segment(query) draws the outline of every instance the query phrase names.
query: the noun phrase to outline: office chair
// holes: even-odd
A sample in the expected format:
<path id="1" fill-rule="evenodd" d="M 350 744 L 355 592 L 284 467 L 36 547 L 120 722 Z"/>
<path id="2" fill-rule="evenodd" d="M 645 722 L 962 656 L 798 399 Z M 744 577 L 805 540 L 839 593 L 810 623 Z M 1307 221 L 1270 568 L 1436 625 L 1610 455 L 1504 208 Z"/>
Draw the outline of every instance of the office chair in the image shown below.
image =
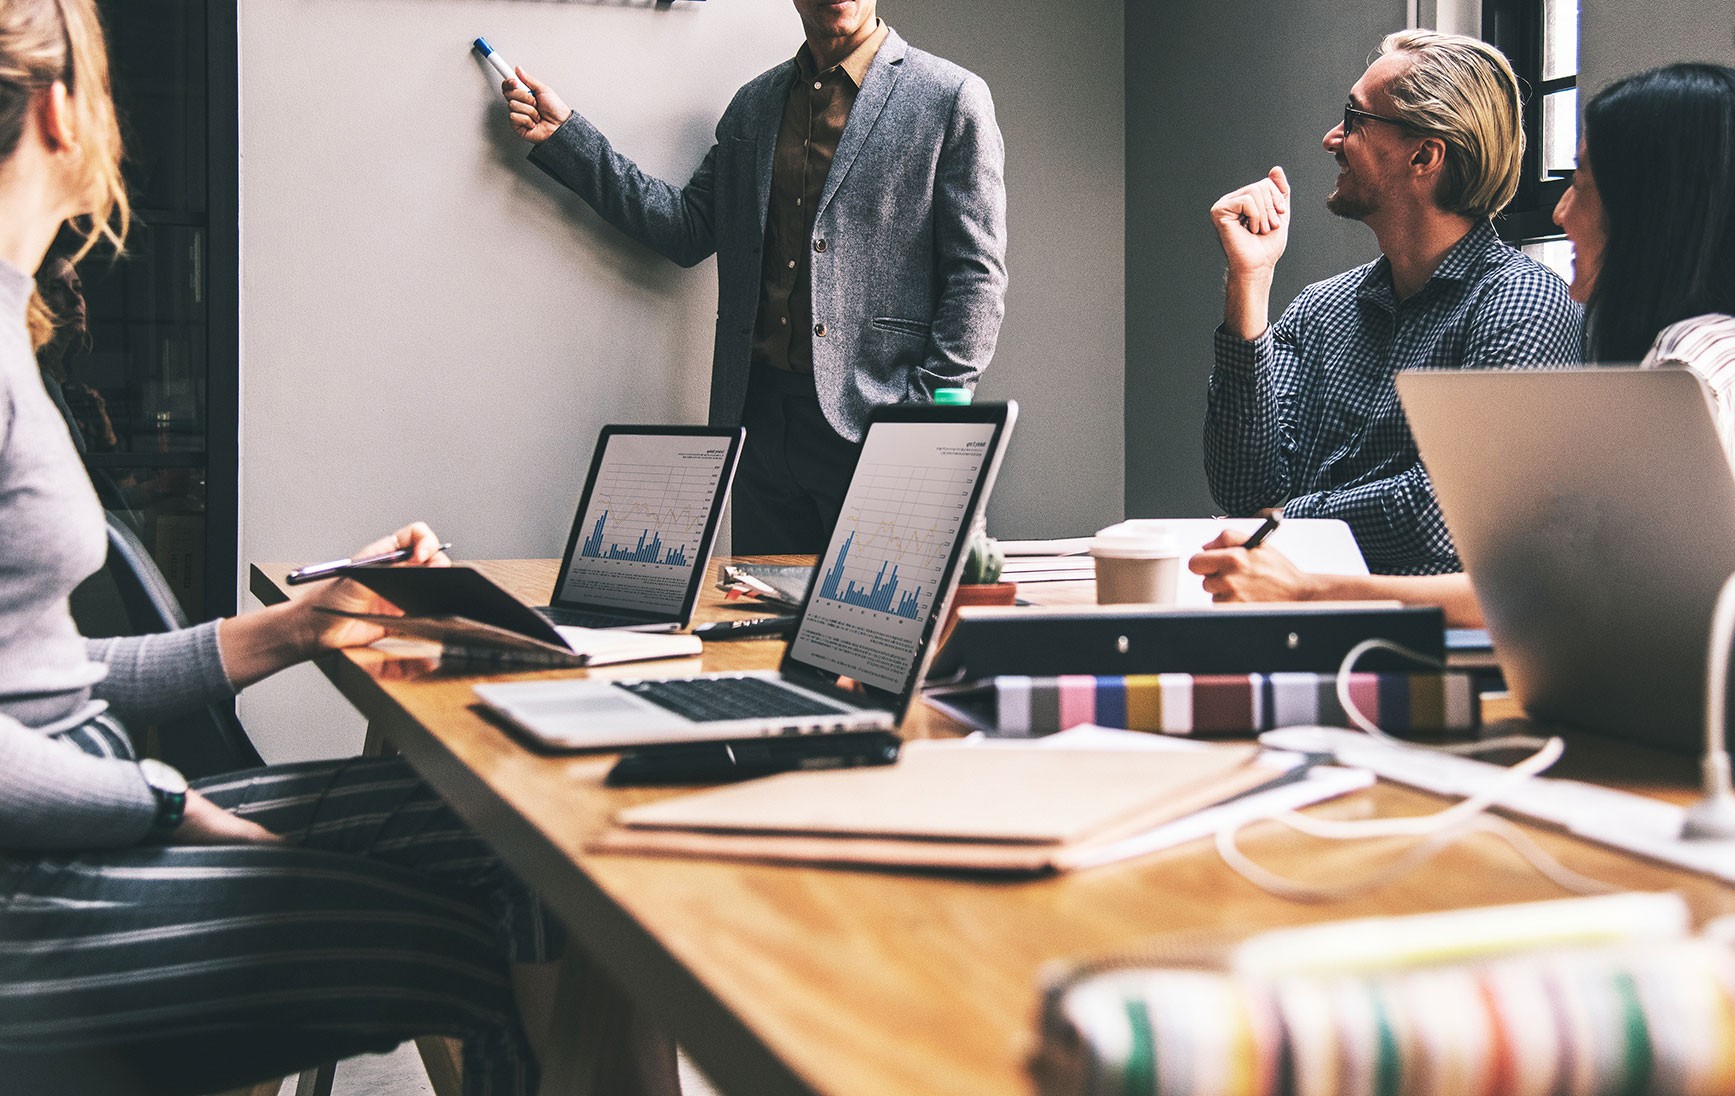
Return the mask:
<path id="1" fill-rule="evenodd" d="M 127 634 L 135 635 L 165 632 L 188 627 L 189 621 L 170 586 L 138 536 L 112 511 L 107 515 L 109 552 L 105 573 L 114 586 Z M 209 705 L 201 710 L 162 724 L 158 736 L 161 758 L 191 778 L 262 766 L 263 761 L 235 713 L 232 703 Z M 96 634 L 113 630 L 98 628 L 85 634 Z"/>

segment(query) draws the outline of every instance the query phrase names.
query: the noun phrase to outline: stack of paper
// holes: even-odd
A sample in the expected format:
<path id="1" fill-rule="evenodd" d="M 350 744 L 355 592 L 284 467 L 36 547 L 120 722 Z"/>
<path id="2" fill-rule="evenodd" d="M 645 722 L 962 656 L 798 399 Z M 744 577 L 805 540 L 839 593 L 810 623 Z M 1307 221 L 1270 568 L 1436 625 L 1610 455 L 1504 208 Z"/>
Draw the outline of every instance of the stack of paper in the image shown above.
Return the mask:
<path id="1" fill-rule="evenodd" d="M 996 542 L 1005 558 L 1001 576 L 1003 581 L 1023 583 L 1057 581 L 1094 581 L 1094 558 L 1088 554 L 1092 537 L 1088 536 L 1038 540 L 1000 540 Z"/>

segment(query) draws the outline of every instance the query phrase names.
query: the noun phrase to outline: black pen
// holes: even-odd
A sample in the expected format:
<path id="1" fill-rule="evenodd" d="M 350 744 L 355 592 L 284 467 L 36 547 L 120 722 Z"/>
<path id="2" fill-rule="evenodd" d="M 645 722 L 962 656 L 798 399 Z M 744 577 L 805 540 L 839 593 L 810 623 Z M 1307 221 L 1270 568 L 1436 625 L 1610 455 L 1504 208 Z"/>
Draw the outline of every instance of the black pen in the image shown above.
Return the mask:
<path id="1" fill-rule="evenodd" d="M 286 584 L 297 585 L 337 577 L 340 572 L 348 568 L 392 564 L 405 562 L 412 558 L 414 551 L 413 547 L 403 547 L 385 553 L 353 559 L 347 558 L 305 566 L 289 572 L 285 578 Z M 445 551 L 451 548 L 451 542 L 440 544 L 438 551 Z"/>
<path id="2" fill-rule="evenodd" d="M 1241 547 L 1251 550 L 1260 546 L 1265 539 L 1280 525 L 1281 517 L 1277 514 L 1271 514 L 1266 517 L 1263 523 Z"/>
<path id="3" fill-rule="evenodd" d="M 787 632 L 795 622 L 796 618 L 793 614 L 767 617 L 713 622 L 698 625 L 692 629 L 692 634 L 704 640 L 732 639 L 766 635 L 778 635 Z"/>

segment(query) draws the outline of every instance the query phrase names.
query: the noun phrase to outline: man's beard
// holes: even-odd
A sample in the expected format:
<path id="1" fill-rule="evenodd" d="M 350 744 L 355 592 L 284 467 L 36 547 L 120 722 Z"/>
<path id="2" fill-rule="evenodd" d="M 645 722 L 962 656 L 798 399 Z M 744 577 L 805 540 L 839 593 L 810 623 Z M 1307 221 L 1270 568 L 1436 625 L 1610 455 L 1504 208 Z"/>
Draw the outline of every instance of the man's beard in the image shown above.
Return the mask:
<path id="1" fill-rule="evenodd" d="M 1360 221 L 1365 220 L 1368 215 L 1375 211 L 1375 205 L 1359 195 L 1347 194 L 1335 189 L 1325 200 L 1327 210 L 1342 218 Z"/>
<path id="2" fill-rule="evenodd" d="M 1345 182 L 1348 178 L 1346 163 L 1340 160 L 1339 165 L 1342 172 L 1339 182 L 1325 200 L 1326 208 L 1337 216 L 1353 220 L 1363 220 L 1377 208 L 1376 204 L 1368 195 L 1346 190 Z"/>

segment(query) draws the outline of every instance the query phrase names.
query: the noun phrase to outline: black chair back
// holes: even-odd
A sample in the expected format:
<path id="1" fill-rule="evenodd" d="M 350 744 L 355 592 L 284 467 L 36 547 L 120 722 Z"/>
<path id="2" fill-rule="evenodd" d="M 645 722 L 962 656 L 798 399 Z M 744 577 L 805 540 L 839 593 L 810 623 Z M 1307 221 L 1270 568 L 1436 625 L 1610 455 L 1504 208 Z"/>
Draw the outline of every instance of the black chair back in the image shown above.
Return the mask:
<path id="1" fill-rule="evenodd" d="M 133 530 L 111 512 L 108 516 L 109 555 L 105 570 L 114 587 L 126 620 L 128 634 L 138 635 L 171 631 L 187 627 L 188 619 L 162 572 Z M 211 705 L 163 724 L 158 729 L 158 752 L 161 759 L 193 778 L 260 766 L 264 763 L 234 711 L 232 703 Z"/>

